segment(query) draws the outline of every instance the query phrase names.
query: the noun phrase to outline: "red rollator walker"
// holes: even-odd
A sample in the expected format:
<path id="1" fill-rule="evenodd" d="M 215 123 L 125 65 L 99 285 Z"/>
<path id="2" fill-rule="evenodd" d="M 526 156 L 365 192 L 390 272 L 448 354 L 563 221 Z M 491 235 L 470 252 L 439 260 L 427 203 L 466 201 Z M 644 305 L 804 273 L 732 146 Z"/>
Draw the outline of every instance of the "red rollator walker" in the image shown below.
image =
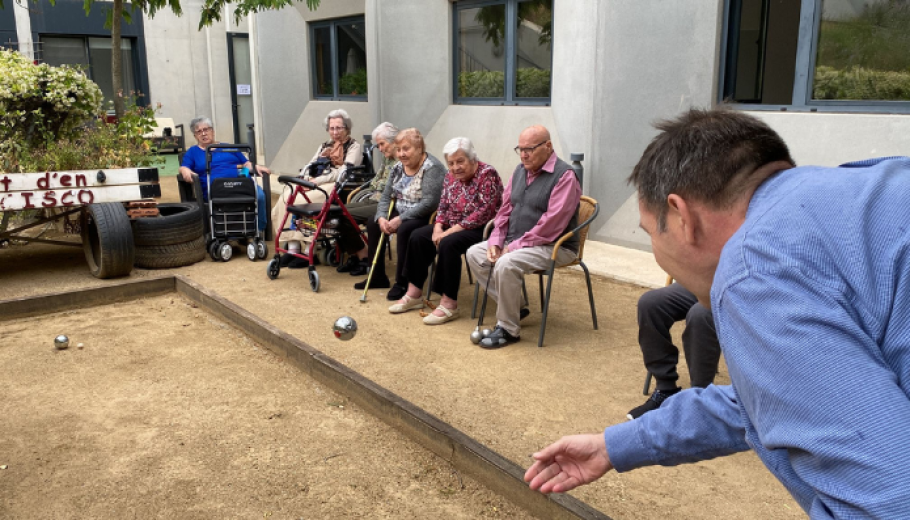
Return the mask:
<path id="1" fill-rule="evenodd" d="M 273 280 L 280 276 L 280 256 L 285 253 L 309 261 L 308 274 L 310 286 L 313 292 L 319 292 L 320 280 L 315 268 L 317 253 L 317 246 L 322 246 L 321 262 L 328 265 L 339 265 L 342 259 L 342 251 L 337 239 L 343 224 L 342 219 L 346 219 L 355 230 L 360 233 L 362 241 L 367 244 L 366 236 L 342 200 L 339 194 L 344 188 L 348 176 L 358 167 L 347 166 L 340 174 L 329 194 L 312 182 L 299 177 L 287 176 L 279 176 L 278 181 L 292 188 L 292 192 L 288 198 L 285 212 L 279 229 L 285 232 L 289 219 L 293 219 L 297 229 L 305 236 L 312 237 L 307 247 L 298 253 L 280 247 L 281 232 L 275 235 L 275 255 L 266 268 L 268 277 Z M 307 196 L 307 191 L 317 190 L 326 195 L 325 203 L 312 203 Z M 298 196 L 302 196 L 307 202 L 303 204 L 294 204 Z"/>

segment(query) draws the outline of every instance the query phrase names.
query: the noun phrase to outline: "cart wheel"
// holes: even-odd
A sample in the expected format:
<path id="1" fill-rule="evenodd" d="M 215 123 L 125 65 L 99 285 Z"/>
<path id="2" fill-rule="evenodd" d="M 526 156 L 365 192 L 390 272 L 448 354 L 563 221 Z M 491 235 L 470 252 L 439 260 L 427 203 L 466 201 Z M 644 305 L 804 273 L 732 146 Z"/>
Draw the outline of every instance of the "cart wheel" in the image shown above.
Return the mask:
<path id="1" fill-rule="evenodd" d="M 220 244 L 218 251 L 219 253 L 219 257 L 222 261 L 226 262 L 230 260 L 232 256 L 233 252 L 232 246 L 227 242 L 223 242 L 225 243 Z"/>
<path id="2" fill-rule="evenodd" d="M 214 241 L 208 245 L 208 252 L 213 261 L 219 261 L 220 259 L 218 251 L 219 251 L 219 241 Z"/>
<path id="3" fill-rule="evenodd" d="M 328 249 L 327 256 L 327 263 L 329 266 L 336 267 L 341 264 L 341 255 L 337 246 L 333 246 Z"/>
<path id="4" fill-rule="evenodd" d="M 256 246 L 257 242 L 251 242 L 247 244 L 246 251 L 248 259 L 255 262 L 257 258 Z"/>
<path id="5" fill-rule="evenodd" d="M 276 257 L 269 262 L 267 266 L 267 274 L 270 280 L 274 280 L 278 278 L 280 272 L 280 268 L 279 259 Z"/>
<path id="6" fill-rule="evenodd" d="M 255 244 L 256 250 L 256 255 L 257 259 L 263 259 L 267 258 L 268 254 L 268 250 L 267 246 L 265 242 L 261 240 L 256 240 Z"/>
<path id="7" fill-rule="evenodd" d="M 309 279 L 311 290 L 314 292 L 318 292 L 320 285 L 320 281 L 319 276 L 315 269 L 310 269 L 308 272 Z"/>

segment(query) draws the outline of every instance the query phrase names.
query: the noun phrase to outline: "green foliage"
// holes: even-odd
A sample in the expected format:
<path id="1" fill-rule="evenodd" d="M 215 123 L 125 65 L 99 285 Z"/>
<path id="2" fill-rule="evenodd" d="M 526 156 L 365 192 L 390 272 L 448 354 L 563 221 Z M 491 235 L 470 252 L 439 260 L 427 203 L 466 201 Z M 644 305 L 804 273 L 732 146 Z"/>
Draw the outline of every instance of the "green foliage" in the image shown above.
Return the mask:
<path id="1" fill-rule="evenodd" d="M 829 67 L 821 66 L 816 68 L 813 95 L 813 99 L 844 100 L 871 100 L 910 101 L 910 72 L 898 72 L 871 70 L 858 67 L 854 67 L 848 70 L 840 70 Z"/>
<path id="2" fill-rule="evenodd" d="M 234 15 L 235 21 L 239 23 L 241 19 L 247 16 L 251 13 L 256 13 L 269 10 L 278 10 L 285 7 L 293 5 L 301 0 L 242 0 L 235 2 L 228 0 L 205 0 L 203 5 L 199 27 L 200 30 L 206 26 L 210 26 L 215 21 L 220 21 L 222 12 L 225 5 L 234 4 Z M 306 0 L 307 7 L 310 11 L 317 9 L 320 4 L 320 0 Z"/>
<path id="3" fill-rule="evenodd" d="M 551 71 L 546 69 L 524 68 L 520 68 L 517 73 L 516 82 L 516 95 L 520 98 L 550 97 L 551 77 Z"/>
<path id="4" fill-rule="evenodd" d="M 466 98 L 504 98 L 504 73 L 500 71 L 475 71 L 473 72 L 463 72 L 459 74 L 459 97 Z M 516 85 L 516 96 L 520 98 L 541 97 L 550 97 L 551 71 L 543 69 L 522 68 L 517 70 Z"/>
<path id="5" fill-rule="evenodd" d="M 14 51 L 0 50 L 0 141 L 16 140 L 29 144 L 37 144 L 74 135 L 85 121 L 100 110 L 102 99 L 101 90 L 80 70 L 69 66 L 55 67 L 44 64 L 36 65 L 22 55 Z"/>
<path id="6" fill-rule="evenodd" d="M 817 64 L 837 69 L 846 70 L 856 67 L 886 71 L 910 71 L 910 3 L 906 0 L 889 0 L 889 1 L 869 3 L 859 17 L 842 20 L 822 20 L 818 49 Z"/>
<path id="7" fill-rule="evenodd" d="M 531 0 L 519 3 L 518 8 L 518 24 L 520 25 L 522 21 L 527 20 L 541 27 L 541 32 L 539 38 L 539 45 L 548 45 L 552 39 L 552 0 Z M 497 48 L 505 36 L 505 5 L 494 5 L 480 8 L 475 16 L 475 21 L 484 27 L 483 34 L 485 40 L 492 43 Z"/>
<path id="8" fill-rule="evenodd" d="M 367 95 L 367 72 L 366 68 L 362 68 L 351 74 L 344 74 L 339 80 L 339 93 L 342 95 Z"/>
<path id="9" fill-rule="evenodd" d="M 155 109 L 137 106 L 134 99 L 127 100 L 127 109 L 116 124 L 104 123 L 100 89 L 79 70 L 68 66 L 54 67 L 45 64 L 35 65 L 15 51 L 0 51 L 0 171 L 13 173 L 36 171 L 111 168 L 145 166 L 157 161 L 143 135 L 153 129 Z"/>

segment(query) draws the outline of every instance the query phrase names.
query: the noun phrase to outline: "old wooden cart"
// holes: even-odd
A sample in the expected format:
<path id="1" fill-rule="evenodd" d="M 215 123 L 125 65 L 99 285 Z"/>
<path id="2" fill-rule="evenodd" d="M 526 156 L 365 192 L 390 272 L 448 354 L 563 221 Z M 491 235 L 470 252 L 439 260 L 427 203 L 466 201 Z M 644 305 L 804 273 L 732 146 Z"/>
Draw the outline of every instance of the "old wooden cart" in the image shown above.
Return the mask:
<path id="1" fill-rule="evenodd" d="M 34 173 L 0 173 L 0 246 L 15 243 L 45 243 L 70 246 L 82 246 L 91 272 L 97 278 L 109 278 L 128 275 L 133 268 L 134 248 L 132 229 L 126 207 L 127 202 L 161 197 L 157 168 L 128 168 Z M 34 233 L 34 229 L 51 223 L 58 224 L 53 239 Z M 71 240 L 66 236 L 77 234 L 82 240 Z"/>

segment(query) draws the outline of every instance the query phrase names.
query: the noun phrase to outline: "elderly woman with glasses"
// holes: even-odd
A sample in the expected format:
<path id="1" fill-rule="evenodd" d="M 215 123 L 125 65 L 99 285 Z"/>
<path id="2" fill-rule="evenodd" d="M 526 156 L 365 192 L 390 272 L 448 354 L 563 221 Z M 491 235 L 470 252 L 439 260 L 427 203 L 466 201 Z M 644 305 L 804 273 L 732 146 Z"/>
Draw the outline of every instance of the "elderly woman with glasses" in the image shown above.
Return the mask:
<path id="1" fill-rule="evenodd" d="M 206 147 L 216 143 L 213 124 L 209 117 L 202 116 L 191 120 L 190 128 L 197 142 L 195 146 L 189 148 L 184 155 L 179 172 L 184 181 L 193 183 L 193 174 L 200 178 L 204 200 L 208 200 L 208 174 L 213 178 L 239 177 L 238 167 L 252 169 L 252 164 L 244 155 L 239 152 L 216 151 L 212 153 L 210 172 L 206 171 Z M 257 184 L 257 196 L 259 208 L 258 217 L 259 230 L 264 230 L 266 226 L 265 195 L 261 188 Z M 256 170 L 261 174 L 269 174 L 271 170 L 256 164 Z"/>
<path id="2" fill-rule="evenodd" d="M 502 202 L 503 184 L 497 171 L 491 166 L 478 160 L 472 143 L 468 138 L 460 137 L 451 140 L 444 146 L 443 153 L 449 170 L 445 179 L 435 222 L 419 229 L 411 234 L 404 265 L 404 275 L 408 282 L 407 292 L 400 300 L 389 308 L 390 313 L 396 314 L 423 307 L 422 289 L 427 277 L 429 265 L 437 258 L 437 267 L 433 281 L 432 291 L 441 294 L 441 301 L 434 311 L 423 319 L 424 323 L 430 325 L 442 324 L 457 318 L 459 313 L 457 302 L 462 270 L 462 255 L 473 245 L 483 240 L 483 228 L 496 214 Z"/>
<path id="3" fill-rule="evenodd" d="M 311 181 L 327 193 L 331 192 L 333 185 L 346 165 L 359 166 L 363 159 L 361 144 L 351 137 L 352 120 L 343 108 L 330 111 L 323 122 L 330 139 L 320 145 L 310 162 L 300 171 L 301 176 Z M 310 241 L 297 230 L 284 231 L 280 228 L 291 189 L 285 187 L 280 200 L 272 209 L 272 219 L 276 235 L 281 235 L 280 241 L 288 244 L 287 250 L 298 251 L 303 247 L 301 243 Z M 288 254 L 283 254 L 280 261 L 282 267 L 303 268 L 309 266 L 307 261 Z M 322 203 L 327 198 L 321 191 L 310 190 L 306 194 L 311 203 Z M 305 204 L 307 201 L 298 196 L 294 204 Z"/>
<path id="4" fill-rule="evenodd" d="M 355 284 L 355 289 L 364 290 L 370 281 L 370 288 L 388 288 L 392 285 L 385 271 L 384 246 L 379 249 L 379 238 L 384 234 L 397 236 L 397 249 L 398 259 L 394 284 L 386 298 L 395 302 L 407 292 L 407 282 L 403 274 L 403 268 L 411 233 L 426 224 L 430 216 L 438 207 L 446 170 L 439 160 L 426 152 L 423 136 L 415 127 L 400 131 L 395 140 L 399 162 L 395 164 L 390 173 L 375 214 L 367 223 L 369 257 L 375 259 L 375 270 L 369 279 Z"/>

